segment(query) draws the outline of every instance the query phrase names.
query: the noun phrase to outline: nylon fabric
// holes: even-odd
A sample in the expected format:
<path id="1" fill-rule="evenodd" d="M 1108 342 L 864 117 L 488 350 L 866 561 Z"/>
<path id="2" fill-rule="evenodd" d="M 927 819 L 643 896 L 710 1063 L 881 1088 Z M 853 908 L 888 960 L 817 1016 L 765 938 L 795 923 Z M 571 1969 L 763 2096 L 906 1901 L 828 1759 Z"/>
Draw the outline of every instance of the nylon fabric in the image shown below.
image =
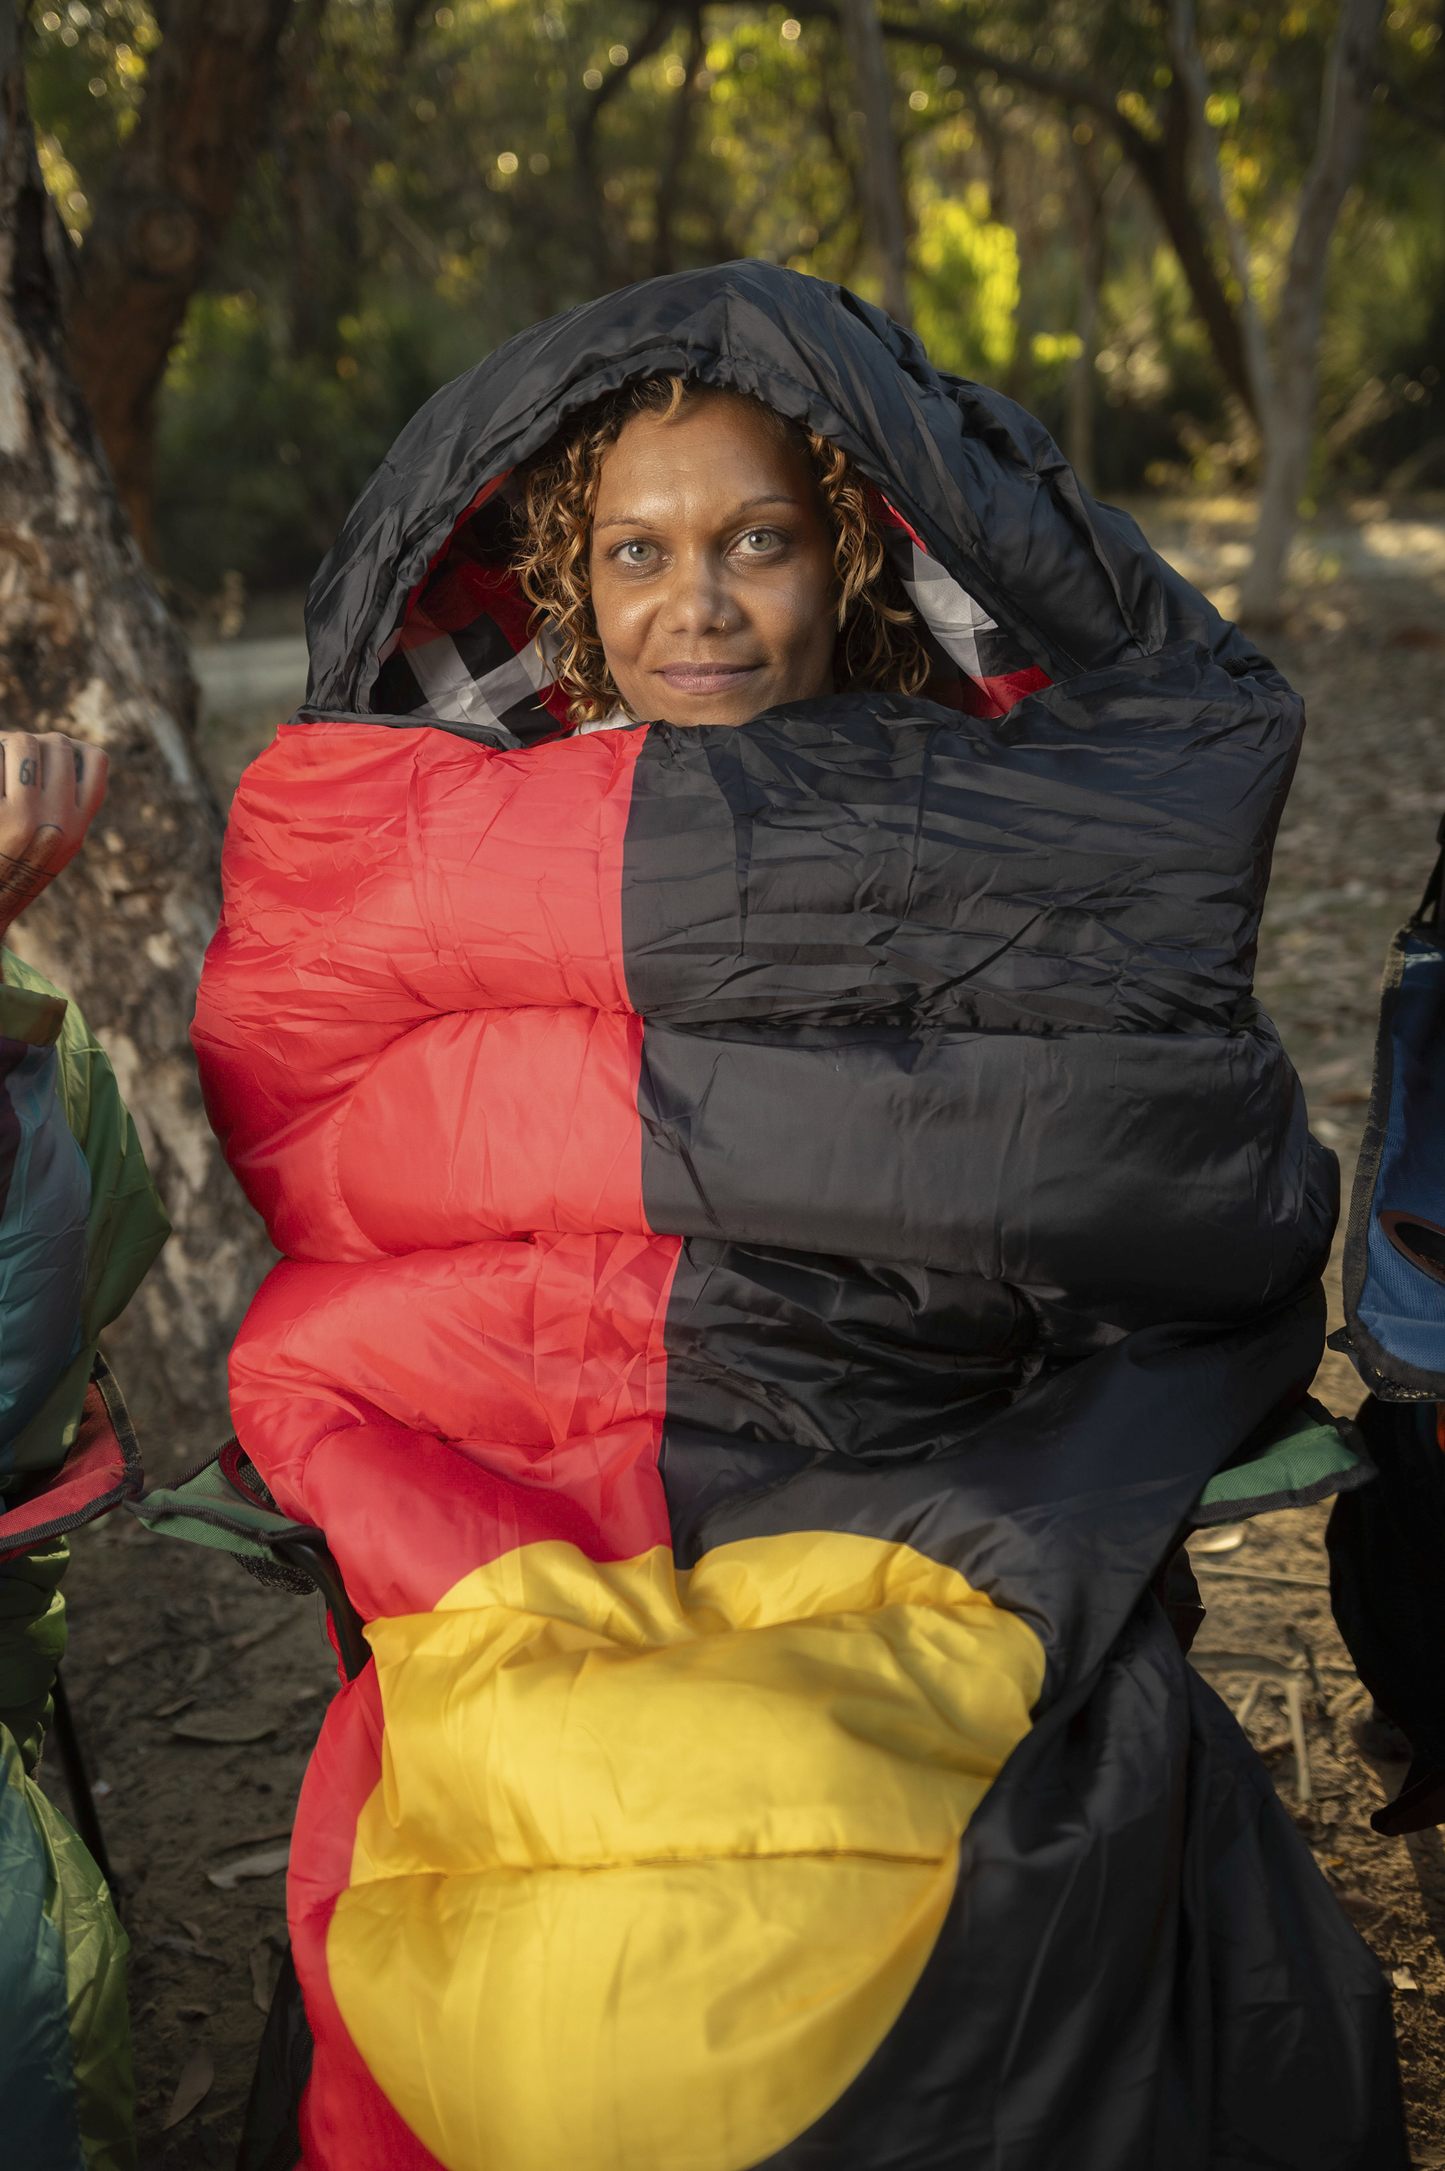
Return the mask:
<path id="1" fill-rule="evenodd" d="M 1300 1086 L 1250 990 L 1270 849 L 1299 748 L 1300 704 L 1269 662 L 1079 486 L 1039 426 L 997 395 L 932 372 L 916 342 L 852 295 L 752 263 L 650 283 L 531 330 L 436 396 L 368 486 L 311 591 L 309 704 L 241 780 L 226 841 L 224 907 L 193 1031 L 212 1121 L 281 1251 L 231 1358 L 236 1431 L 284 1514 L 324 1532 L 377 1657 L 332 1703 L 297 1810 L 287 1907 L 315 2053 L 298 2120 L 309 2171 L 631 2171 L 1146 2171 L 1287 2165 L 1282 2136 L 1335 2171 L 1395 2171 L 1405 2160 L 1385 1986 L 1225 1714 L 1202 1707 L 1148 1587 L 1215 1476 L 1288 1421 L 1318 1365 L 1337 1171 L 1309 1137 Z M 516 469 L 597 394 L 663 368 L 755 394 L 841 443 L 876 489 L 942 667 L 917 697 L 843 690 L 724 731 L 615 723 L 571 737 L 501 655 Z M 922 1598 L 845 1565 L 914 1562 Z"/>
<path id="2" fill-rule="evenodd" d="M 1302 2120 L 1312 2160 L 1334 2171 L 1407 2171 L 1390 2016 L 1377 1988 L 1378 1968 L 1334 1900 L 1318 1912 L 1298 1866 L 1299 1834 L 1225 1706 L 1188 1666 L 1161 1611 L 1151 1602 L 1131 1616 L 1089 1692 L 1065 1697 L 1040 1718 L 976 1813 L 963 1840 L 954 1902 L 912 2000 L 877 2055 L 816 2126 L 758 2171 L 832 2171 L 840 2161 L 878 2171 L 1072 2171 L 1079 2163 L 1137 2171 L 1300 2171 Z M 953 2043 L 968 2041 L 971 2086 L 957 2088 Z M 1167 2000 L 1174 2023 L 1162 2036 L 1150 2017 Z"/>
<path id="3" fill-rule="evenodd" d="M 138 2161 L 132 2119 L 134 2093 L 124 1964 L 129 1945 L 99 1871 L 77 1836 L 26 1773 L 9 1729 L 0 1725 L 0 2019 L 6 2050 L 0 2062 L 0 2126 L 13 2162 L 44 2171 L 135 2171 Z"/>
<path id="4" fill-rule="evenodd" d="M 76 1008 L 8 949 L 0 953 L 0 1181 L 0 1485 L 18 1498 L 0 1571 L 0 1741 L 6 1769 L 0 1803 L 0 2128 L 17 2161 L 62 2171 L 131 2171 L 136 2162 L 125 1975 L 127 1943 L 98 1870 L 80 1841 L 27 1776 L 38 1764 L 66 1628 L 61 1582 L 69 1546 L 54 1522 L 79 1521 L 140 1480 L 132 1435 L 122 1450 L 93 1377 L 99 1332 L 123 1308 L 169 1231 L 111 1067 Z M 88 1456 L 83 1437 L 89 1394 L 102 1439 Z M 49 1478 L 57 1482 L 54 1504 L 40 1503 Z"/>
<path id="5" fill-rule="evenodd" d="M 32 1799 L 38 1792 L 26 1776 L 18 1749 L 7 1726 L 0 1729 L 0 2008 L 6 2051 L 0 2062 L 0 2122 L 19 2163 L 54 2165 L 56 2171 L 84 2171 L 68 2028 L 65 1955 L 61 1935 L 46 1900 L 53 1900 L 49 1861 Z"/>
<path id="6" fill-rule="evenodd" d="M 679 370 L 710 384 L 756 396 L 842 446 L 912 529 L 927 553 L 1053 679 L 1161 648 L 1170 637 L 1200 642 L 1232 671 L 1264 662 L 1250 643 L 1150 549 L 1130 517 L 1089 497 L 1037 420 L 993 390 L 935 372 L 915 338 L 847 291 L 749 261 L 638 285 L 531 328 L 431 399 L 407 427 L 354 506 L 308 595 L 309 707 L 320 712 L 369 710 L 382 656 L 391 652 L 412 596 L 445 552 L 459 520 L 497 480 L 540 450 L 569 416 L 633 378 Z"/>
<path id="7" fill-rule="evenodd" d="M 328 1963 L 351 2035 L 420 2136 L 450 2165 L 629 2171 L 666 2163 L 706 2171 L 753 2160 L 813 2121 L 860 2068 L 912 1991 L 949 1904 L 960 1831 L 1028 1725 L 1043 1659 L 1032 1631 L 925 1556 L 857 1536 L 792 1534 L 716 1549 L 689 1575 L 675 1575 L 668 1547 L 600 1571 L 569 1546 L 524 1546 L 465 1578 L 431 1613 L 372 1624 L 385 1731 L 382 1776 L 359 1819 L 351 1874 L 328 1931 Z M 407 2029 L 398 2032 L 384 1953 L 398 1946 L 414 1987 Z M 479 2095 L 470 2082 L 473 2046 L 484 2042 L 493 2084 Z M 566 1952 L 565 1986 L 534 1965 L 537 1951 Z"/>
<path id="8" fill-rule="evenodd" d="M 1369 1209 L 1363 1277 L 1355 1302 L 1368 1356 L 1381 1349 L 1401 1362 L 1415 1391 L 1445 1375 L 1440 1355 L 1445 1318 L 1445 1286 L 1390 1244 L 1379 1217 L 1383 1209 L 1418 1215 L 1429 1228 L 1445 1226 L 1445 1183 L 1434 1163 L 1433 1144 L 1441 1130 L 1440 1020 L 1445 979 L 1445 953 L 1436 932 L 1420 928 L 1403 940 L 1398 989 L 1383 1027 L 1390 1034 L 1390 1093 Z"/>
<path id="9" fill-rule="evenodd" d="M 7 950 L 0 950 L 0 1007 L 19 996 L 28 1016 L 35 1017 L 38 1006 L 50 1014 L 43 1028 L 56 1052 L 52 1092 L 75 1143 L 66 1152 L 80 1159 L 89 1194 L 79 1208 L 84 1220 L 84 1248 L 76 1294 L 77 1319 L 70 1352 L 59 1355 L 59 1376 L 49 1375 L 39 1406 L 6 1445 L 6 1470 L 19 1474 L 54 1468 L 77 1439 L 100 1332 L 120 1313 L 163 1246 L 170 1229 L 110 1062 L 73 1002 L 66 1002 L 41 974 Z M 57 1036 L 54 1008 L 64 1005 Z"/>
<path id="10" fill-rule="evenodd" d="M 55 1674 L 65 1651 L 67 1633 L 65 1607 L 60 1585 L 69 1560 L 69 1540 L 60 1536 L 15 1559 L 0 1562 L 0 1723 L 7 1727 L 19 1747 L 26 1772 L 33 1773 L 40 1759 Z"/>
<path id="11" fill-rule="evenodd" d="M 53 1047 L 37 1048 L 0 1037 L 0 1279 L 0 1484 L 15 1477 L 15 1442 L 43 1404 L 59 1376 L 80 1354 L 90 1188 L 89 1170 L 57 1096 L 58 1057 Z"/>

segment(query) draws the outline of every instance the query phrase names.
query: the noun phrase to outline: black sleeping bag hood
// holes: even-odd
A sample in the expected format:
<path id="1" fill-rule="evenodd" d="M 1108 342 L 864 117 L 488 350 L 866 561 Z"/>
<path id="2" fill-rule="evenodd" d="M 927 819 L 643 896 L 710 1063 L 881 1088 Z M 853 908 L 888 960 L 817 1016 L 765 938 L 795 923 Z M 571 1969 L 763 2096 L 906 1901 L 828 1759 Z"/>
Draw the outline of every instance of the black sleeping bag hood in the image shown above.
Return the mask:
<path id="1" fill-rule="evenodd" d="M 755 397 L 839 445 L 912 530 L 929 556 L 977 605 L 976 617 L 1001 635 L 1015 667 L 1035 666 L 1055 683 L 1104 666 L 1139 662 L 1175 645 L 1196 645 L 1234 680 L 1253 679 L 1299 730 L 1299 700 L 1250 642 L 1148 547 L 1135 521 L 1086 492 L 1040 423 L 997 391 L 934 370 L 917 338 L 847 290 L 760 262 L 746 261 L 646 282 L 532 327 L 435 395 L 408 425 L 363 491 L 311 586 L 306 615 L 311 655 L 308 707 L 331 713 L 386 712 L 377 677 L 411 605 L 463 520 L 500 478 L 533 460 L 573 415 L 630 381 L 671 372 Z"/>

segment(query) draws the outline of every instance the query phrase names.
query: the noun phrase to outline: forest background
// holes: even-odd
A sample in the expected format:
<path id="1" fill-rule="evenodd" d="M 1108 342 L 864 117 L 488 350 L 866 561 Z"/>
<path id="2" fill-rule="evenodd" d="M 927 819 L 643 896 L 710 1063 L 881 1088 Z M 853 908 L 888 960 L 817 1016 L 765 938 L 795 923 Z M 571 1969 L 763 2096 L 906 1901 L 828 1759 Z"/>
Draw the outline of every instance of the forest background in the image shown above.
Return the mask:
<path id="1" fill-rule="evenodd" d="M 733 257 L 759 256 L 847 284 L 909 312 L 938 366 L 990 381 L 1040 414 L 1103 493 L 1254 482 L 1262 453 L 1248 320 L 1276 313 L 1322 128 L 1321 89 L 1348 9 L 1312 0 L 1201 0 L 1199 14 L 1147 0 L 970 0 L 881 10 L 905 263 L 901 303 L 868 216 L 870 143 L 845 4 L 758 8 L 674 0 L 249 0 L 57 0 L 29 14 L 28 83 L 43 172 L 80 255 L 118 252 L 112 192 L 135 204 L 137 131 L 160 49 L 190 61 L 146 156 L 152 282 L 186 288 L 166 349 L 152 413 L 107 418 L 103 387 L 126 379 L 129 313 L 111 311 L 82 377 L 133 520 L 174 600 L 194 612 L 215 596 L 304 585 L 367 474 L 426 395 L 526 324 L 634 279 Z M 1328 493 L 1445 484 L 1445 65 L 1439 0 L 1402 0 L 1362 15 L 1373 47 L 1368 122 L 1327 243 L 1314 434 L 1300 496 L 1308 511 Z M 206 87 L 202 47 L 245 44 L 211 99 L 229 98 L 231 210 L 194 238 L 166 211 Z M 1209 142 L 1189 141 L 1190 33 Z"/>

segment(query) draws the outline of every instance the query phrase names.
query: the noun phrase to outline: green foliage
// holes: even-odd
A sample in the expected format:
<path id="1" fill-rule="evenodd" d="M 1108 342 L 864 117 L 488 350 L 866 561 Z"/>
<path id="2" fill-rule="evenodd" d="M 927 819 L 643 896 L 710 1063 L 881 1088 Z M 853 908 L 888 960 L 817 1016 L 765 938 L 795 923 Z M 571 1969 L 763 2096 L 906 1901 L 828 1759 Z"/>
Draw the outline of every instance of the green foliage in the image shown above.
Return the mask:
<path id="1" fill-rule="evenodd" d="M 270 123 L 241 205 L 174 360 L 161 403 L 156 520 L 164 570 L 203 591 L 236 566 L 254 589 L 305 580 L 357 489 L 408 416 L 435 387 L 523 325 L 632 279 L 740 255 L 758 255 L 877 294 L 860 215 L 861 119 L 850 69 L 831 23 L 774 6 L 706 5 L 695 16 L 645 0 L 448 0 L 421 8 L 407 40 L 400 0 L 313 0 L 295 10 Z M 1179 122 L 1162 12 L 1148 0 L 891 0 L 888 18 L 917 7 L 917 40 L 889 42 L 913 227 L 910 287 L 919 330 L 940 366 L 999 384 L 1061 431 L 1078 366 L 1092 389 L 1100 480 L 1106 487 L 1217 482 L 1247 469 L 1253 445 L 1225 396 L 1181 274 L 1149 203 L 1098 115 L 944 59 L 948 33 L 1059 74 L 1106 79 L 1121 111 L 1152 141 Z M 1438 366 L 1445 344 L 1445 124 L 1445 73 L 1437 0 L 1405 0 L 1386 17 L 1383 72 L 1411 106 L 1382 105 L 1368 165 L 1347 207 L 1335 255 L 1321 373 L 1321 479 L 1378 480 L 1442 433 Z M 1198 0 L 1223 177 L 1268 307 L 1292 236 L 1293 204 L 1311 153 L 1333 8 L 1320 0 Z M 31 20 L 30 85 L 47 179 L 78 237 L 134 114 L 159 30 L 142 0 L 38 0 Z M 1093 326 L 1081 270 L 1088 202 L 1105 202 L 1109 245 Z"/>
<path id="2" fill-rule="evenodd" d="M 960 376 L 1000 381 L 1005 377 L 1014 352 L 1019 291 L 1019 259 L 1016 233 L 991 217 L 987 187 L 976 181 L 962 197 L 925 200 L 919 211 L 911 293 L 916 327 L 936 365 Z"/>
<path id="3" fill-rule="evenodd" d="M 265 312 L 253 293 L 202 296 L 193 306 L 163 396 L 158 450 L 156 512 L 167 572 L 196 598 L 216 591 L 226 570 L 240 569 L 251 587 L 292 587 L 306 584 L 359 490 L 405 421 L 439 385 L 482 357 L 492 343 L 469 316 L 431 295 L 401 289 L 341 323 L 339 367 L 327 355 L 287 353 L 283 326 Z"/>

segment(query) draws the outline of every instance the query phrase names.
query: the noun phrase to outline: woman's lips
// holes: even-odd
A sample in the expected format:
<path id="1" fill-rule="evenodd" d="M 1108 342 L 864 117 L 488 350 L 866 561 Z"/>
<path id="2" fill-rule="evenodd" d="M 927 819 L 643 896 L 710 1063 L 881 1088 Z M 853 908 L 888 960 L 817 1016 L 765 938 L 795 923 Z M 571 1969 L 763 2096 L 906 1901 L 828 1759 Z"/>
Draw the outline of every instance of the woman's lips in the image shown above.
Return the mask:
<path id="1" fill-rule="evenodd" d="M 735 689 L 762 667 L 758 664 L 731 666 L 697 663 L 682 663 L 662 668 L 660 674 L 670 689 L 696 695 L 706 695 L 728 692 Z"/>

